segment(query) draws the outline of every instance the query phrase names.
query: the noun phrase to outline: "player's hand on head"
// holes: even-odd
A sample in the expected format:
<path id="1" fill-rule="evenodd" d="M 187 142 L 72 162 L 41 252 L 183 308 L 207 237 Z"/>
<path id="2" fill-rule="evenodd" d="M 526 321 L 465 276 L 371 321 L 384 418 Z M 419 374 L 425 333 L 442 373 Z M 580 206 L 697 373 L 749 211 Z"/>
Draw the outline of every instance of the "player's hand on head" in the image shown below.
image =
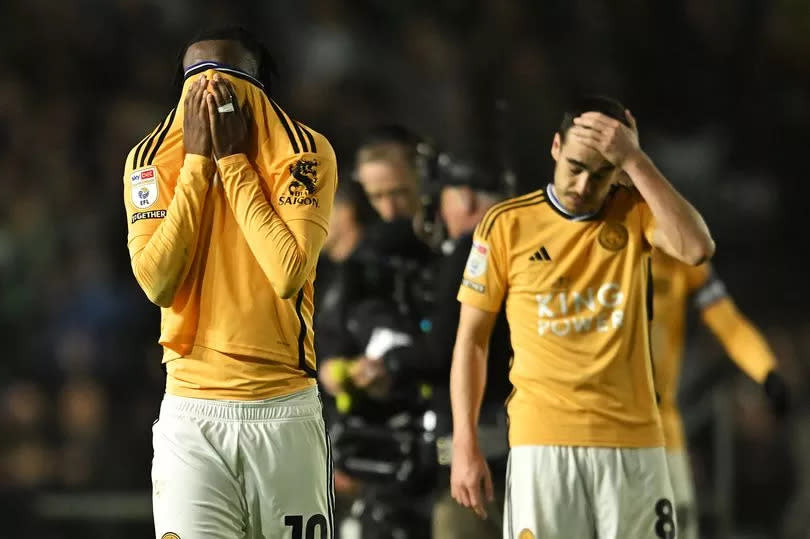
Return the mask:
<path id="1" fill-rule="evenodd" d="M 246 153 L 249 141 L 251 114 L 248 106 L 240 107 L 236 98 L 236 93 L 231 83 L 215 74 L 206 94 L 207 111 L 209 118 L 214 154 L 219 158 L 240 153 Z"/>
<path id="2" fill-rule="evenodd" d="M 598 112 L 586 112 L 574 119 L 574 124 L 568 132 L 577 140 L 583 144 L 599 152 L 605 159 L 618 168 L 622 167 L 627 160 L 642 150 L 640 150 L 637 126 L 635 119 L 627 109 L 626 114 L 630 127 L 615 119 Z"/>
<path id="3" fill-rule="evenodd" d="M 184 102 L 183 134 L 185 153 L 200 155 L 207 157 L 211 157 L 212 144 L 208 110 L 206 102 L 206 88 L 207 80 L 205 75 L 201 75 L 198 79 L 191 83 Z"/>
<path id="4" fill-rule="evenodd" d="M 494 494 L 491 473 L 485 459 L 477 447 L 458 446 L 454 443 L 451 462 L 451 495 L 458 503 L 473 510 L 482 519 L 487 519 L 486 504 L 494 499 Z"/>

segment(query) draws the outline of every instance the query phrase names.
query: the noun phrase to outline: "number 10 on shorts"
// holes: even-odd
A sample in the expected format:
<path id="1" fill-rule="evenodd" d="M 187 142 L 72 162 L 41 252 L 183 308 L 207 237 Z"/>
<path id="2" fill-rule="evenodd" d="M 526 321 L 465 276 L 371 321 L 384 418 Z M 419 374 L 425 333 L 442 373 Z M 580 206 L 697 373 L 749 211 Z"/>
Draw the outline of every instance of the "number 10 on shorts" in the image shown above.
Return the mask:
<path id="1" fill-rule="evenodd" d="M 304 529 L 304 517 L 301 515 L 285 515 L 284 520 L 285 526 L 292 528 L 291 539 L 327 539 L 328 531 L 327 520 L 323 514 L 315 514 L 308 519 Z"/>

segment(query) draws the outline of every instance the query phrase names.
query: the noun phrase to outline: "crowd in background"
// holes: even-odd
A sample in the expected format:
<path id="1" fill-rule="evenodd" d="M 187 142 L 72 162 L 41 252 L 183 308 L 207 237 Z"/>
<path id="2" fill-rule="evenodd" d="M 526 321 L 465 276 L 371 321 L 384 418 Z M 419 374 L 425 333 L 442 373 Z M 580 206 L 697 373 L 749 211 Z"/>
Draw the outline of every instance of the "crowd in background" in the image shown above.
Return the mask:
<path id="1" fill-rule="evenodd" d="M 763 328 L 793 385 L 794 413 L 786 424 L 773 422 L 756 387 L 729 368 L 710 380 L 731 380 L 736 438 L 736 504 L 739 529 L 770 531 L 796 524 L 787 509 L 809 482 L 810 414 L 804 398 L 810 378 L 810 323 L 805 304 L 810 286 L 799 261 L 805 247 L 804 206 L 810 192 L 803 167 L 810 107 L 810 9 L 799 0 L 641 2 L 584 0 L 570 2 L 329 0 L 225 3 L 210 0 L 53 2 L 32 0 L 6 3 L 0 26 L 0 327 L 5 353 L 0 368 L 0 490 L 6 511 L 29 511 L 27 500 L 41 491 L 149 490 L 150 425 L 156 416 L 164 384 L 157 339 L 159 314 L 139 290 L 129 268 L 122 197 L 123 160 L 129 148 L 158 123 L 176 100 L 172 84 L 179 48 L 198 29 L 237 20 L 257 32 L 278 58 L 280 76 L 270 91 L 291 115 L 327 135 L 336 150 L 344 181 L 350 181 L 353 151 L 362 133 L 376 122 L 400 122 L 456 151 L 480 154 L 516 170 L 519 193 L 545 185 L 552 170 L 548 147 L 567 95 L 595 91 L 619 97 L 638 117 L 642 146 L 707 218 L 718 245 L 715 265 L 743 310 Z M 709 337 L 700 333 L 688 346 L 685 386 L 696 387 L 727 360 Z M 694 459 L 699 489 L 711 488 L 711 424 L 699 421 L 705 392 L 694 390 Z M 86 526 L 82 537 L 109 536 Z"/>

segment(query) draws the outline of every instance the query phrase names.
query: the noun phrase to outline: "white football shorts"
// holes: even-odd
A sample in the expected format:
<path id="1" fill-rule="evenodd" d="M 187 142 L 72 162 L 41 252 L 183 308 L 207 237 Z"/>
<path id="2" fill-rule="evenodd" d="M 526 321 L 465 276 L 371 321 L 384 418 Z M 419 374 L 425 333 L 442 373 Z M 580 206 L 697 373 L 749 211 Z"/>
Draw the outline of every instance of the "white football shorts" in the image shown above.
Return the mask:
<path id="1" fill-rule="evenodd" d="M 648 538 L 674 539 L 676 535 L 676 519 L 664 448 L 614 448 L 559 446 L 519 446 L 511 448 L 508 462 L 504 519 L 504 539 L 615 539 Z"/>
<path id="2" fill-rule="evenodd" d="M 152 466 L 153 508 L 156 539 L 252 539 L 257 538 L 332 539 L 334 498 L 331 451 L 322 416 L 321 404 L 317 389 L 313 388 L 282 397 L 253 402 L 208 400 L 164 395 L 159 417 L 153 428 L 154 457 Z"/>

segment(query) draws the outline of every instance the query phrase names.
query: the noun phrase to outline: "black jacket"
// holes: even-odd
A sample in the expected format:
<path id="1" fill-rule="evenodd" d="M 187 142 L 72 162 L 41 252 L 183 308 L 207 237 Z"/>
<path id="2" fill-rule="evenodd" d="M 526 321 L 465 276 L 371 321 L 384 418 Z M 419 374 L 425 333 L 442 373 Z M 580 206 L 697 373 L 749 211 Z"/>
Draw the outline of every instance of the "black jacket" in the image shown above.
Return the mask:
<path id="1" fill-rule="evenodd" d="M 460 313 L 460 303 L 456 299 L 466 263 L 472 244 L 472 235 L 465 235 L 452 243 L 452 251 L 437 260 L 433 290 L 434 296 L 434 307 L 421 323 L 422 338 L 417 346 L 396 349 L 387 354 L 385 360 L 390 372 L 398 379 L 417 377 L 429 382 L 433 388 L 435 406 L 439 414 L 439 430 L 450 432 L 449 378 L 453 351 Z M 503 310 L 499 314 L 491 336 L 487 366 L 487 383 L 483 399 L 481 418 L 482 422 L 495 421 L 494 416 L 503 413 L 505 402 L 511 390 L 511 384 L 508 378 L 509 365 L 512 355 L 507 322 Z"/>

